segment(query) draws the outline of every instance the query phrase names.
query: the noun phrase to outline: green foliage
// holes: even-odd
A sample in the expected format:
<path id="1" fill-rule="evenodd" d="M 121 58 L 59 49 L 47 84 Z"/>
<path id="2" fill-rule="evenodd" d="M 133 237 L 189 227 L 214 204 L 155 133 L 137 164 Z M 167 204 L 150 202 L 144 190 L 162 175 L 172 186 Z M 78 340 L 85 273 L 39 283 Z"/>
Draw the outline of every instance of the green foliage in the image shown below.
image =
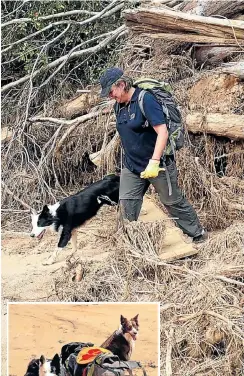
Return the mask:
<path id="1" fill-rule="evenodd" d="M 63 56 L 69 54 L 72 49 L 80 44 L 90 40 L 95 37 L 114 30 L 123 24 L 122 10 L 126 8 L 135 6 L 132 1 L 125 2 L 124 8 L 106 18 L 99 18 L 93 22 L 80 26 L 77 22 L 81 22 L 93 16 L 94 12 L 100 12 L 113 2 L 111 0 L 55 1 L 20 1 L 1 1 L 2 15 L 2 23 L 17 19 L 25 18 L 29 20 L 12 24 L 2 28 L 2 50 L 7 49 L 2 55 L 2 86 L 15 81 L 32 72 L 41 69 L 42 73 L 32 79 L 35 90 L 35 103 L 30 102 L 29 115 L 38 111 L 43 107 L 46 99 L 50 101 L 54 97 L 56 101 L 58 96 L 65 97 L 65 88 L 69 88 L 66 96 L 75 94 L 78 88 L 82 88 L 90 84 L 97 84 L 100 76 L 106 68 L 116 64 L 118 58 L 116 50 L 123 42 L 123 38 L 118 38 L 96 53 L 88 53 L 77 58 L 67 61 L 64 65 L 52 78 L 47 86 L 38 89 L 54 72 L 57 67 L 49 70 L 45 69 L 47 65 Z M 2 118 L 5 123 L 9 123 L 18 118 L 18 108 L 10 104 L 28 97 L 22 95 L 24 87 L 28 87 L 28 83 L 17 87 L 10 93 L 3 94 Z M 69 12 L 75 10 L 85 10 L 93 13 L 89 14 L 84 13 L 51 18 L 43 21 L 42 17 L 59 13 Z M 96 46 L 103 38 L 79 47 L 76 51 Z M 59 23 L 64 20 L 73 21 L 65 34 L 59 37 L 62 32 L 67 28 L 67 23 Z M 39 34 L 19 43 L 15 43 L 39 31 Z M 47 30 L 41 31 L 48 26 Z M 8 49 L 13 43 L 12 48 Z"/>
<path id="2" fill-rule="evenodd" d="M 7 14 L 13 12 L 22 2 L 22 6 L 17 13 L 18 18 L 14 13 L 8 19 L 19 18 L 31 18 L 31 22 L 27 22 L 17 23 L 2 29 L 2 44 L 4 45 L 13 43 L 22 38 L 42 29 L 51 23 L 69 19 L 76 21 L 82 21 L 92 16 L 91 15 L 83 14 L 53 18 L 49 20 L 41 20 L 39 17 L 62 12 L 66 12 L 79 9 L 95 12 L 99 12 L 105 8 L 111 1 L 30 1 L 25 3 L 20 1 L 7 1 L 2 4 L 2 14 L 4 18 L 4 22 L 8 21 Z M 115 29 L 120 26 L 123 22 L 120 11 L 110 17 L 108 23 L 108 18 L 100 19 L 95 22 L 84 26 L 72 25 L 67 33 L 51 48 L 46 48 L 46 59 L 42 58 L 39 62 L 44 61 L 52 61 L 67 53 L 74 47 L 82 42 L 90 39 L 97 35 L 105 33 Z M 3 67 L 3 79 L 11 74 L 15 80 L 21 77 L 21 73 L 18 68 L 23 66 L 25 72 L 29 72 L 32 68 L 39 53 L 42 45 L 58 36 L 67 26 L 67 24 L 62 24 L 51 28 L 26 42 L 18 44 L 11 49 L 7 54 L 3 54 L 3 62 L 10 61 L 14 58 L 14 64 Z M 99 73 L 100 69 L 96 67 L 99 63 L 105 64 L 114 60 L 113 49 L 121 42 L 117 42 L 111 43 L 109 51 L 106 48 L 98 54 L 101 56 L 90 56 L 88 63 L 82 64 L 82 70 L 87 69 L 91 72 L 91 66 L 95 66 L 95 71 Z M 86 71 L 82 76 L 79 71 L 80 79 L 84 85 L 87 84 L 88 75 Z M 92 72 L 92 81 L 98 78 L 96 74 Z M 74 70 L 69 78 L 76 76 L 76 70 Z M 8 32 L 11 27 L 12 33 Z M 93 44 L 89 44 L 90 48 Z M 98 43 L 96 41 L 93 45 Z"/>

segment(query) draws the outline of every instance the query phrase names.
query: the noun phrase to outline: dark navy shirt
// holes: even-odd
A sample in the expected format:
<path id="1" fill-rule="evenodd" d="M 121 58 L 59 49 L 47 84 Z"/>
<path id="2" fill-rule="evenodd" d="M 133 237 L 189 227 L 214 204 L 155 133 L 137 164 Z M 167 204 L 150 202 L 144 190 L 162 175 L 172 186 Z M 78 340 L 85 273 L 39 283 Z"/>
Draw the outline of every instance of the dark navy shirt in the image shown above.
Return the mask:
<path id="1" fill-rule="evenodd" d="M 147 92 L 146 93 L 143 100 L 143 106 L 146 117 L 145 118 L 140 109 L 138 102 L 138 95 L 141 90 L 137 87 L 130 101 L 127 105 L 123 104 L 115 104 L 117 123 L 117 129 L 120 135 L 122 144 L 124 151 L 124 165 L 132 172 L 139 175 L 147 166 L 149 161 L 152 157 L 157 139 L 157 134 L 153 127 L 154 126 L 167 123 L 162 108 L 151 93 Z"/>

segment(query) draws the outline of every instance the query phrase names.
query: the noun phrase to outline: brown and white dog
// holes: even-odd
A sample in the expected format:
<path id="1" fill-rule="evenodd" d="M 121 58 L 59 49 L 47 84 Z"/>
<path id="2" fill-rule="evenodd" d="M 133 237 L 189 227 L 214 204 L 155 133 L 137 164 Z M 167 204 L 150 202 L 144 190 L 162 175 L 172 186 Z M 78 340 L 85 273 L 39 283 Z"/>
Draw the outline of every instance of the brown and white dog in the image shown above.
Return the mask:
<path id="1" fill-rule="evenodd" d="M 131 356 L 132 356 L 132 352 L 135 346 L 135 342 L 138 336 L 139 326 L 138 317 L 138 313 L 136 316 L 130 319 L 130 320 L 121 315 L 120 320 L 120 325 L 119 329 L 114 332 L 101 346 L 102 347 L 111 351 L 113 354 L 118 356 L 121 360 L 126 361 L 130 360 Z"/>

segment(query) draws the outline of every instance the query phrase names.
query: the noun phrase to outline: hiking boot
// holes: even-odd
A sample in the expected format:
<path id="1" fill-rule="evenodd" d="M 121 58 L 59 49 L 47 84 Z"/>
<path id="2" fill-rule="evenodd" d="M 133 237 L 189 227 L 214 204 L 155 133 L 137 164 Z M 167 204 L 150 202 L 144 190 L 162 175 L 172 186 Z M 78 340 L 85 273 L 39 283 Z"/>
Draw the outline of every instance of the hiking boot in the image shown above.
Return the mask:
<path id="1" fill-rule="evenodd" d="M 203 230 L 201 235 L 199 235 L 195 237 L 193 237 L 193 242 L 196 243 L 196 244 L 206 242 L 204 241 L 208 240 L 208 233 L 204 230 Z"/>

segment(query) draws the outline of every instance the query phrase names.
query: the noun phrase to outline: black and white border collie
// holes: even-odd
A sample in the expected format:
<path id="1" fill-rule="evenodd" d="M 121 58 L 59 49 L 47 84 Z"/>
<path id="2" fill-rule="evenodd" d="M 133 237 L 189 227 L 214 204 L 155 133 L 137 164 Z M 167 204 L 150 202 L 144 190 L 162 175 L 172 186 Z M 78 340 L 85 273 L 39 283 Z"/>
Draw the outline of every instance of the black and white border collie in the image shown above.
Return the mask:
<path id="1" fill-rule="evenodd" d="M 32 225 L 31 237 L 42 238 L 47 228 L 50 227 L 56 232 L 61 231 L 61 235 L 59 240 L 57 249 L 53 253 L 51 257 L 47 261 L 42 264 L 49 265 L 55 262 L 59 251 L 66 246 L 71 238 L 72 249 L 75 253 L 77 249 L 77 236 L 76 229 L 97 214 L 98 210 L 105 204 L 110 205 L 114 205 L 118 204 L 119 198 L 119 187 L 120 177 L 116 175 L 111 174 L 96 182 L 79 192 L 60 201 L 52 205 L 45 205 L 40 213 L 32 211 L 31 215 Z"/>
<path id="2" fill-rule="evenodd" d="M 57 354 L 52 358 L 54 359 L 46 359 L 44 355 L 43 355 L 38 359 L 32 359 L 28 365 L 27 370 L 25 374 L 25 376 L 51 376 L 60 375 L 60 369 L 61 371 L 60 362 L 60 358 L 58 354 Z"/>

